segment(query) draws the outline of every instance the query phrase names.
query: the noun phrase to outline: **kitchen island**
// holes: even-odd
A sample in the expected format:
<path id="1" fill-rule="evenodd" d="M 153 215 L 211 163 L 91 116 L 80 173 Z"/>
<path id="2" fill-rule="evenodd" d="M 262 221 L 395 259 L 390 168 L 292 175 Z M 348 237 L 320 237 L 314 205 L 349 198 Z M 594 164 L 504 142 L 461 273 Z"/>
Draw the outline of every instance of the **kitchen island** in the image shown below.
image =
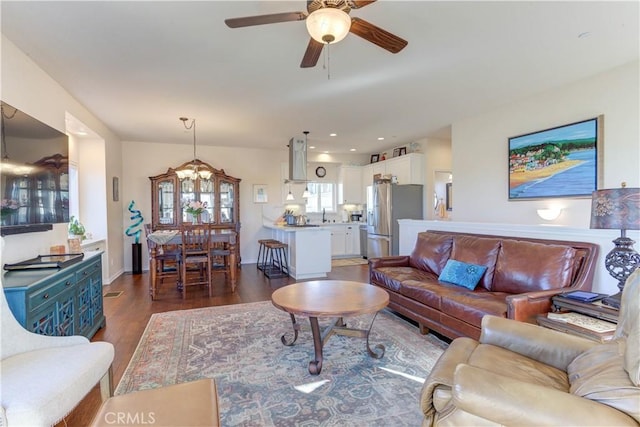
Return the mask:
<path id="1" fill-rule="evenodd" d="M 290 276 L 296 279 L 306 279 L 327 277 L 327 273 L 331 271 L 331 232 L 327 227 L 317 226 L 285 226 L 264 224 L 264 227 L 271 231 L 271 238 L 276 239 L 288 245 L 288 250 L 287 254 L 289 265 Z"/>

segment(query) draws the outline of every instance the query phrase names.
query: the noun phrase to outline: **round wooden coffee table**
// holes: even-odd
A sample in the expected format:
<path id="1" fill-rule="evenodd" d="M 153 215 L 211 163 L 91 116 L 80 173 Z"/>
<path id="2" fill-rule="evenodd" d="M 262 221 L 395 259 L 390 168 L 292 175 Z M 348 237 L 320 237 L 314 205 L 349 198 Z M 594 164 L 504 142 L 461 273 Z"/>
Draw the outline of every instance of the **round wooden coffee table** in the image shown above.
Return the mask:
<path id="1" fill-rule="evenodd" d="M 272 295 L 272 302 L 274 306 L 290 314 L 293 327 L 293 337 L 290 341 L 284 334 L 281 338 L 283 344 L 289 346 L 293 345 L 297 339 L 300 325 L 296 320 L 295 315 L 300 315 L 309 317 L 313 337 L 315 353 L 315 359 L 309 363 L 309 371 L 313 376 L 321 373 L 323 358 L 323 347 L 331 335 L 335 334 L 366 338 L 366 347 L 370 356 L 376 358 L 383 357 L 385 349 L 383 345 L 379 344 L 372 350 L 369 344 L 369 334 L 375 318 L 374 316 L 368 329 L 360 329 L 348 328 L 344 322 L 343 317 L 377 312 L 388 305 L 389 296 L 386 291 L 373 285 L 351 281 L 329 280 L 320 280 L 292 284 L 276 290 Z M 336 321 L 329 326 L 321 333 L 317 317 L 336 317 Z"/>

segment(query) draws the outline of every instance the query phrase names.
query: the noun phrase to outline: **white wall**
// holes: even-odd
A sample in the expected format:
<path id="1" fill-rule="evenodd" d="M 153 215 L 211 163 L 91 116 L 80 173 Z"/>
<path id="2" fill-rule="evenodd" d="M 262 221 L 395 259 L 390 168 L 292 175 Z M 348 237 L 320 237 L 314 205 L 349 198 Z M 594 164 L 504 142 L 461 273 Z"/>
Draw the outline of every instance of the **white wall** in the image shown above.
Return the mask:
<path id="1" fill-rule="evenodd" d="M 552 224 L 583 228 L 589 228 L 591 198 L 575 199 L 551 199 L 531 201 L 508 201 L 508 154 L 507 141 L 509 137 L 604 115 L 604 188 L 619 187 L 622 181 L 626 181 L 629 187 L 640 187 L 640 159 L 639 62 L 634 62 L 588 79 L 541 94 L 484 114 L 455 122 L 452 127 L 453 172 L 454 182 L 453 191 L 455 200 L 452 215 L 456 221 L 526 224 L 537 224 L 541 222 L 535 210 L 552 204 L 562 206 L 562 215 Z"/>
<path id="2" fill-rule="evenodd" d="M 68 112 L 82 121 L 105 140 L 105 182 L 108 176 L 119 176 L 121 171 L 121 161 L 120 140 L 102 122 L 79 103 L 61 86 L 2 34 L 0 98 L 4 101 L 52 127 L 62 132 L 66 132 L 65 116 Z M 16 235 L 3 237 L 3 249 L 0 255 L 0 263 L 15 262 L 48 253 L 51 245 L 67 244 L 67 224 L 56 224 L 52 231 Z M 110 281 L 122 271 L 122 214 L 119 202 L 113 202 L 109 198 L 106 202 L 109 246 L 108 252 Z M 88 167 L 92 165 L 82 165 Z"/>

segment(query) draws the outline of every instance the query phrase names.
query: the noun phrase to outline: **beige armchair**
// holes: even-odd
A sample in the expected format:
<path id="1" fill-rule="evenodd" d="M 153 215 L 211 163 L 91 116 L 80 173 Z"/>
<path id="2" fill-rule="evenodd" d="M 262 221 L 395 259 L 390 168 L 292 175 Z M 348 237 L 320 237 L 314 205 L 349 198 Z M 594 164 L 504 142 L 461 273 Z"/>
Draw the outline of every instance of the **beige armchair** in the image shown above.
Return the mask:
<path id="1" fill-rule="evenodd" d="M 618 425 L 639 426 L 640 419 L 640 268 L 627 281 L 624 289 L 618 327 L 613 341 L 603 344 L 522 322 L 491 316 L 483 317 L 480 342 L 467 338 L 457 338 L 439 359 L 423 386 L 421 404 L 424 415 L 423 426 L 610 426 Z"/>
<path id="2" fill-rule="evenodd" d="M 53 425 L 69 413 L 91 390 L 99 381 L 103 401 L 112 395 L 111 376 L 111 366 L 114 356 L 114 346 L 109 342 L 90 342 L 87 338 L 80 336 L 70 336 L 64 337 L 39 335 L 28 331 L 21 326 L 14 317 L 7 303 L 2 286 L 0 288 L 0 426 L 27 426 L 32 427 Z"/>

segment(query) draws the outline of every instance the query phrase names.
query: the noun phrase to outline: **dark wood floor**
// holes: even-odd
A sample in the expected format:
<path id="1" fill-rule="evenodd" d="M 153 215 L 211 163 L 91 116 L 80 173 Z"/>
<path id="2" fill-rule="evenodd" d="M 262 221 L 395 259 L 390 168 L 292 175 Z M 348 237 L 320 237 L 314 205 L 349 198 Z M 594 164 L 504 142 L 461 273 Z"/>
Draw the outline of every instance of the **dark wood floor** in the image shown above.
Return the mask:
<path id="1" fill-rule="evenodd" d="M 111 342 L 115 348 L 115 357 L 113 363 L 113 381 L 114 389 L 120 380 L 135 350 L 139 340 L 152 314 L 167 311 L 236 304 L 269 300 L 272 292 L 278 288 L 296 282 L 290 278 L 267 280 L 254 264 L 246 264 L 239 271 L 236 292 L 231 294 L 230 287 L 224 283 L 224 275 L 215 275 L 212 297 L 208 298 L 206 290 L 193 287 L 188 289 L 187 298 L 183 300 L 180 293 L 169 283 L 164 284 L 156 301 L 151 301 L 148 291 L 148 273 L 138 275 L 126 274 L 118 278 L 110 285 L 104 287 L 104 293 L 123 291 L 119 297 L 104 298 L 104 310 L 107 321 L 105 327 L 99 330 L 92 340 Z M 70 426 L 87 426 L 100 406 L 100 393 L 97 385 L 91 392 L 67 418 L 59 423 L 59 427 Z M 368 265 L 334 267 L 327 279 L 339 280 L 368 281 Z"/>

